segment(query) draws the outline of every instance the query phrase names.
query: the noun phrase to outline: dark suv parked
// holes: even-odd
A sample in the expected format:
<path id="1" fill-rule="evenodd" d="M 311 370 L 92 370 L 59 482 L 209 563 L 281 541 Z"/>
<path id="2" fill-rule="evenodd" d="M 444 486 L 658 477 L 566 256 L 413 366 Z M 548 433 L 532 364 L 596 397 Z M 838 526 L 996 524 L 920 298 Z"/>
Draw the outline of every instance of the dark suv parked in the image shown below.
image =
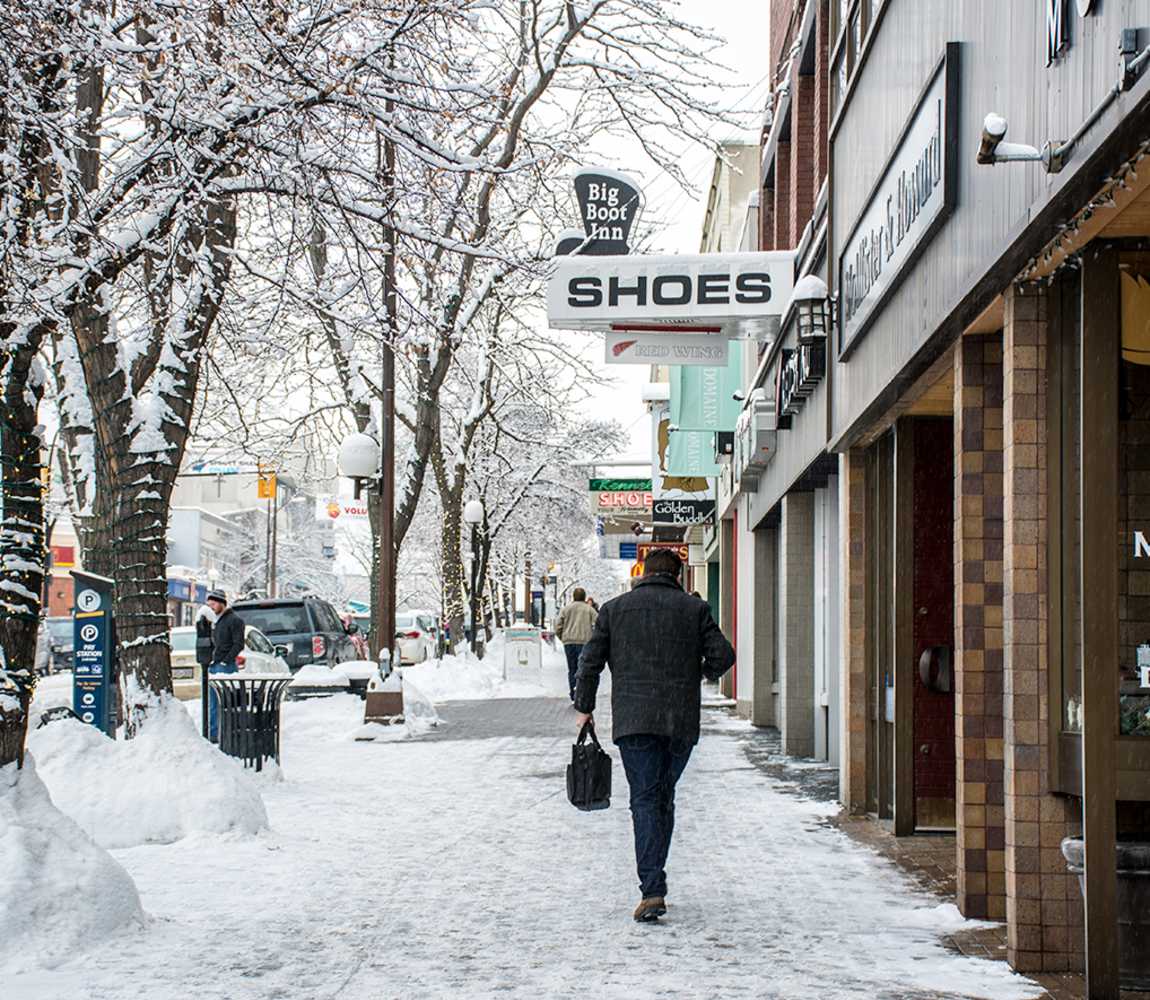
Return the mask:
<path id="1" fill-rule="evenodd" d="M 245 624 L 263 632 L 275 646 L 286 647 L 285 658 L 293 672 L 303 666 L 314 663 L 330 666 L 358 658 L 355 648 L 334 608 L 328 602 L 316 597 L 297 598 L 274 598 L 236 601 L 232 608 Z"/>

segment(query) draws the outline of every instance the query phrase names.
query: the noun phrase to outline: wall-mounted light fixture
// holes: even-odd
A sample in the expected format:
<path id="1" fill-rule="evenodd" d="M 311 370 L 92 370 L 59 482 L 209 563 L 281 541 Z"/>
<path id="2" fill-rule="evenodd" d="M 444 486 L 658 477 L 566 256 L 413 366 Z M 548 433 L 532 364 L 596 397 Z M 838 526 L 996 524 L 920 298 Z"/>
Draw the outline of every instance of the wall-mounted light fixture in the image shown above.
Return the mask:
<path id="1" fill-rule="evenodd" d="M 828 291 L 826 283 L 817 275 L 809 274 L 801 278 L 795 285 L 791 301 L 796 314 L 797 324 L 797 339 L 800 344 L 811 344 L 821 342 L 826 338 L 831 319 L 831 304 L 828 299 Z"/>

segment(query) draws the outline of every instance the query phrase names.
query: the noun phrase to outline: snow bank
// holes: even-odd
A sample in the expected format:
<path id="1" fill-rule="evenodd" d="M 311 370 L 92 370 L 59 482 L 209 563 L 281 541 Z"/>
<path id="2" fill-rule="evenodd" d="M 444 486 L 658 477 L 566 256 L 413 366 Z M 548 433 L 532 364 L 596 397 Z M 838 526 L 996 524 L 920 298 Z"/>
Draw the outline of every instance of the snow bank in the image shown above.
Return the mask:
<path id="1" fill-rule="evenodd" d="M 439 725 L 440 720 L 432 700 L 422 693 L 415 683 L 405 677 L 402 684 L 405 724 L 409 735 L 419 735 L 427 732 Z"/>
<path id="2" fill-rule="evenodd" d="M 0 926 L 3 930 L 4 947 L 0 954 L 0 973 L 14 973 L 42 966 L 52 966 L 92 947 L 123 928 L 143 926 L 144 917 L 136 887 L 127 872 L 107 851 L 95 845 L 73 821 L 57 809 L 37 771 L 33 754 L 28 755 L 23 771 L 11 765 L 0 770 L 0 906 Z"/>
<path id="3" fill-rule="evenodd" d="M 298 689 L 325 688 L 344 689 L 348 688 L 348 676 L 342 672 L 336 671 L 324 665 L 311 664 L 301 667 L 295 674 L 288 688 Z"/>
<path id="4" fill-rule="evenodd" d="M 103 848 L 124 848 L 146 843 L 173 843 L 194 832 L 254 834 L 269 825 L 260 792 L 239 764 L 202 739 L 182 704 L 168 699 L 153 709 L 136 739 L 112 741 L 94 727 L 74 720 L 57 721 L 29 734 L 29 746 L 38 761 L 39 772 L 58 807 L 78 823 Z"/>
<path id="5" fill-rule="evenodd" d="M 377 667 L 375 663 L 369 660 L 357 660 L 355 661 L 345 661 L 333 667 L 333 672 L 345 678 L 349 681 L 369 681 L 377 672 Z"/>
<path id="6" fill-rule="evenodd" d="M 469 653 L 445 656 L 440 660 L 429 660 L 423 663 L 401 668 L 404 684 L 413 684 L 427 697 L 435 703 L 460 700 L 474 700 L 498 697 L 499 688 L 503 683 L 501 662 L 490 656 L 481 661 L 476 659 Z"/>
<path id="7" fill-rule="evenodd" d="M 34 729 L 43 713 L 53 708 L 64 706 L 73 708 L 73 673 L 68 671 L 40 678 L 35 686 L 30 717 L 30 728 Z"/>
<path id="8" fill-rule="evenodd" d="M 557 651 L 544 643 L 542 647 L 542 669 L 510 665 L 504 678 L 502 633 L 498 633 L 487 647 L 484 659 L 479 661 L 468 651 L 401 668 L 404 684 L 414 683 L 422 693 L 434 703 L 501 698 L 567 697 L 566 660 L 561 647 Z"/>

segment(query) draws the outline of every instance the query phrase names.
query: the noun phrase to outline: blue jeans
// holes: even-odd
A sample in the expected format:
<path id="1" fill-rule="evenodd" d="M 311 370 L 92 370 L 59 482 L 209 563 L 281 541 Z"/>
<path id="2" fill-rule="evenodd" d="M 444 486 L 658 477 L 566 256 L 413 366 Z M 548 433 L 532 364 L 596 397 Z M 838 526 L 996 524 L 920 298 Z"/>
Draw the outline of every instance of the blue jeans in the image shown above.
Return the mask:
<path id="1" fill-rule="evenodd" d="M 215 692 L 209 689 L 209 738 L 211 742 L 218 743 L 218 698 Z M 238 672 L 238 665 L 233 661 L 228 663 L 219 662 L 211 664 L 208 669 L 209 676 L 217 674 L 234 674 Z"/>
<path id="2" fill-rule="evenodd" d="M 576 680 L 579 658 L 583 648 L 583 644 L 564 644 L 564 650 L 567 662 L 570 698 L 574 701 Z"/>
<path id="3" fill-rule="evenodd" d="M 674 827 L 675 787 L 686 766 L 693 748 L 691 743 L 662 736 L 636 734 L 620 737 L 615 741 L 620 750 L 624 769 L 630 789 L 630 804 L 634 831 L 636 860 L 642 898 L 663 897 L 667 891 L 665 868 Z"/>

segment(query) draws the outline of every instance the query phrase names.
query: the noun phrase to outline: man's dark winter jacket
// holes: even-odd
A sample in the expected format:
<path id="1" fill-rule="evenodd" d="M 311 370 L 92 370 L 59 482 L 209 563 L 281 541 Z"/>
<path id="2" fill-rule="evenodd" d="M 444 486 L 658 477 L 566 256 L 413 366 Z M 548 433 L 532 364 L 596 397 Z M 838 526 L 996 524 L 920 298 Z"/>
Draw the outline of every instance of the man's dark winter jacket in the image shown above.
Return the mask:
<path id="1" fill-rule="evenodd" d="M 233 663 L 244 648 L 245 628 L 243 621 L 231 608 L 227 606 L 214 624 L 213 635 L 214 645 L 212 663 Z"/>
<path id="2" fill-rule="evenodd" d="M 684 592 L 672 575 L 656 574 L 642 578 L 634 590 L 603 604 L 590 640 L 584 645 L 578 668 L 575 703 L 579 712 L 590 713 L 594 710 L 600 675 L 607 662 L 611 668 L 613 739 L 632 734 L 651 734 L 697 742 L 699 733 L 701 679 L 718 680 L 735 662 L 735 652 L 714 621 L 707 603 Z"/>

